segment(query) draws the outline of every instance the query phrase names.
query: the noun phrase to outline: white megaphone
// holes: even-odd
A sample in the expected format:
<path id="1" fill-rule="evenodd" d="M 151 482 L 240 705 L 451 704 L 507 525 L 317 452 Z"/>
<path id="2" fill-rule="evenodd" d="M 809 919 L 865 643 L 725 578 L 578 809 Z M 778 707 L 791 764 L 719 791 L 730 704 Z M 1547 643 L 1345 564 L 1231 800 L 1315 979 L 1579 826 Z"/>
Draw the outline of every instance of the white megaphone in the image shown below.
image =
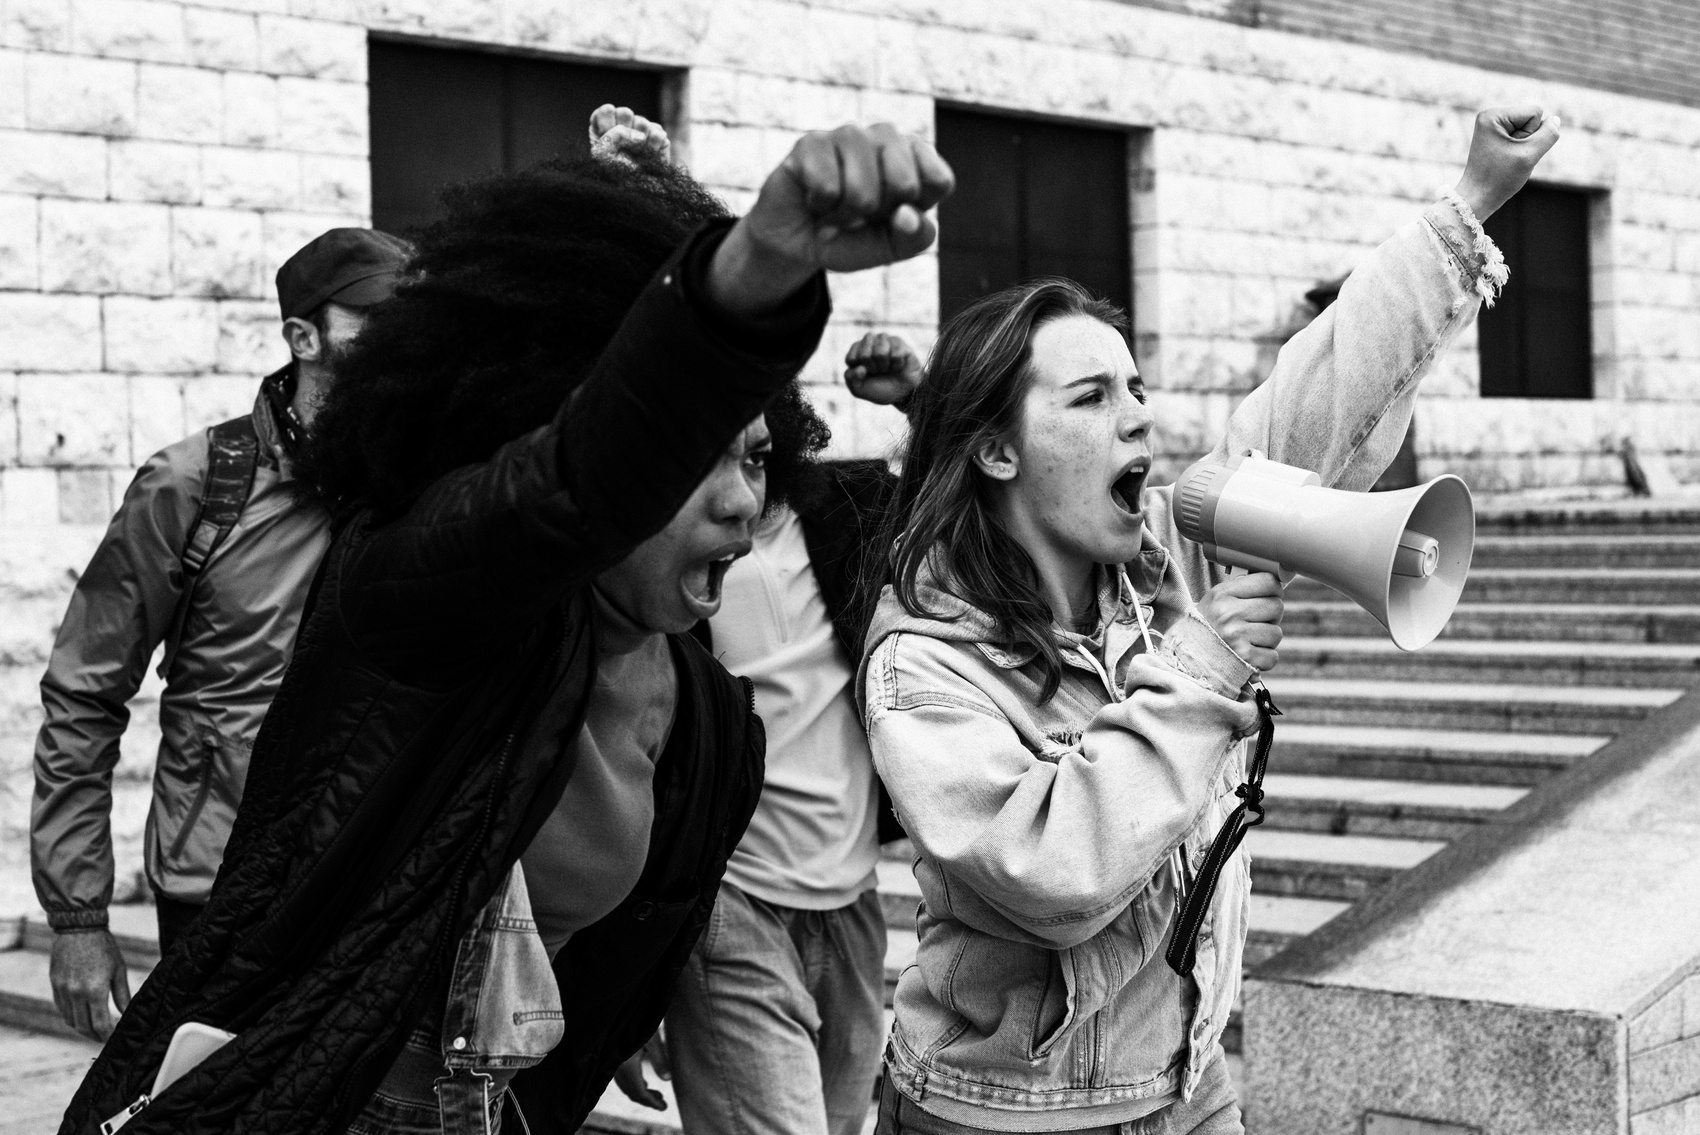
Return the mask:
<path id="1" fill-rule="evenodd" d="M 1415 488 L 1379 493 L 1358 493 L 1323 488 L 1317 474 L 1250 454 L 1222 463 L 1206 460 L 1192 465 L 1174 485 L 1173 508 L 1180 533 L 1204 545 L 1206 557 L 1218 564 L 1277 574 L 1285 584 L 1296 573 L 1306 574 L 1345 594 L 1381 622 L 1401 650 L 1416 650 L 1432 641 L 1446 625 L 1462 594 L 1472 556 L 1475 527 L 1470 491 L 1458 477 L 1446 474 Z"/>

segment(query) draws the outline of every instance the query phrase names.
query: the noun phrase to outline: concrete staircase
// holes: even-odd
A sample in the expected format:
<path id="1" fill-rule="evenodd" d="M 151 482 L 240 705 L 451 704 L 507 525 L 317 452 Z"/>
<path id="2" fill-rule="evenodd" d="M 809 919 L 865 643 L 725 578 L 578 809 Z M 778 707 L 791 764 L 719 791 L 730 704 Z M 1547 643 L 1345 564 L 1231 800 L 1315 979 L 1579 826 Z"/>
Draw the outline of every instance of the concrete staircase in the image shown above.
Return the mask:
<path id="1" fill-rule="evenodd" d="M 1475 561 L 1464 599 L 1442 639 L 1417 654 L 1398 652 L 1370 617 L 1322 585 L 1300 578 L 1289 589 L 1281 664 L 1268 683 L 1282 711 L 1268 776 L 1268 821 L 1249 835 L 1254 883 L 1246 964 L 1251 968 L 1521 797 L 1528 787 L 1594 751 L 1621 730 L 1673 701 L 1700 678 L 1700 504 L 1620 503 L 1485 509 L 1479 516 Z M 16 948 L 0 952 L 0 1023 L 63 1033 L 48 992 L 45 955 L 52 936 L 35 920 L 22 920 L 13 936 Z M 918 892 L 903 845 L 894 845 L 879 866 L 880 892 L 890 934 L 886 992 L 915 954 L 914 916 Z M 586 1129 L 635 1135 L 677 1130 L 677 1112 L 643 1112 L 611 1090 Z M 118 907 L 113 918 L 133 965 L 132 988 L 156 959 L 150 907 Z M 1237 1021 L 1224 1040 L 1231 1053 L 1239 1049 Z"/>

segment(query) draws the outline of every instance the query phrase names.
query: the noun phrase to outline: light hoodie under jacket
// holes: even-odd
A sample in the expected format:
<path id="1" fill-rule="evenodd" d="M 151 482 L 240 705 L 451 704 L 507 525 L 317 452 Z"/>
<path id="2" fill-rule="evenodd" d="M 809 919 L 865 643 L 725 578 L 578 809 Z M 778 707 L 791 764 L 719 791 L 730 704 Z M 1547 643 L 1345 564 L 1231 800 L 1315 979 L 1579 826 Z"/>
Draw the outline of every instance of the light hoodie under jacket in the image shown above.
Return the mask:
<path id="1" fill-rule="evenodd" d="M 887 1066 L 897 1088 L 932 1115 L 985 1130 L 1062 1131 L 1127 1122 L 1191 1094 L 1212 1059 L 1238 993 L 1250 887 L 1249 857 L 1242 848 L 1225 867 L 1188 979 L 1175 975 L 1163 959 L 1180 894 L 1234 805 L 1257 715 L 1247 684 L 1254 674 L 1197 612 L 1196 599 L 1226 574 L 1175 529 L 1168 486 L 1145 491 L 1143 546 L 1134 561 L 1100 568 L 1099 627 L 1091 637 L 1056 629 L 1065 669 L 1057 696 L 1041 705 L 1035 652 L 1002 643 L 989 618 L 929 582 L 922 597 L 939 617 L 912 616 L 887 587 L 870 628 L 859 683 L 875 764 L 915 845 L 920 893 L 917 961 L 899 977 Z M 1336 302 L 1283 348 L 1271 377 L 1239 405 L 1213 457 L 1260 449 L 1274 460 L 1314 470 L 1332 488 L 1366 491 L 1393 456 L 1407 428 L 1419 380 L 1504 277 L 1503 261 L 1461 202 L 1449 197 L 1397 232 L 1349 276 Z"/>

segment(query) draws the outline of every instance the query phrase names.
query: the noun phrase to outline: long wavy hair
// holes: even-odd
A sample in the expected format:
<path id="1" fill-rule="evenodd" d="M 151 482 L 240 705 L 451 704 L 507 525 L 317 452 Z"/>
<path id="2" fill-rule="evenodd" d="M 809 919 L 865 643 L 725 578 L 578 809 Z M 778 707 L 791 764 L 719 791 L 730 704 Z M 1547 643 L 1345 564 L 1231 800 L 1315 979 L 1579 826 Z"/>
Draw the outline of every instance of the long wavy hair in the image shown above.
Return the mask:
<path id="1" fill-rule="evenodd" d="M 934 618 L 950 617 L 927 606 L 919 589 L 924 568 L 935 586 L 990 616 L 1003 644 L 1036 649 L 1043 673 L 1042 701 L 1049 701 L 1060 684 L 1063 663 L 1052 632 L 1053 612 L 1042 594 L 1034 561 L 997 518 L 989 478 L 976 467 L 973 457 L 984 445 L 1019 435 L 1022 403 L 1031 383 L 1031 341 L 1038 328 L 1066 316 L 1085 315 L 1127 333 L 1126 314 L 1069 279 L 1041 278 L 983 297 L 952 318 L 942 329 L 910 411 L 911 428 L 888 526 L 890 577 L 896 595 L 912 616 Z"/>
<path id="2" fill-rule="evenodd" d="M 414 234 L 417 249 L 393 298 L 372 309 L 315 418 L 296 474 L 305 489 L 339 510 L 370 506 L 384 516 L 403 512 L 431 483 L 453 469 L 486 459 L 501 445 L 547 422 L 584 379 L 649 280 L 699 225 L 729 216 L 725 206 L 682 171 L 655 160 L 605 161 L 586 158 L 549 161 L 531 169 L 460 184 L 443 192 L 444 216 Z M 785 501 L 810 477 L 812 456 L 825 446 L 831 434 L 793 382 L 766 411 L 775 446 L 768 465 L 769 505 Z"/>

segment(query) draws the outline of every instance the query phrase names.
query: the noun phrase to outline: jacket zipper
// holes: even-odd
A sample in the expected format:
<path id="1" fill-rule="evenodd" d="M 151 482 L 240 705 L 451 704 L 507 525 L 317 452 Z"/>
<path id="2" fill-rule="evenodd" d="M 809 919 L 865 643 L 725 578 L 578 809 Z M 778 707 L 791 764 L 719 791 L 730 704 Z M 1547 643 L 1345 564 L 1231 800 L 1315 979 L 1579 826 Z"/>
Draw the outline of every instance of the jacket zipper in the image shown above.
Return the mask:
<path id="1" fill-rule="evenodd" d="M 210 795 L 219 746 L 202 742 L 203 757 L 199 786 L 177 835 L 166 855 L 167 863 L 175 862 L 182 852 Z"/>

